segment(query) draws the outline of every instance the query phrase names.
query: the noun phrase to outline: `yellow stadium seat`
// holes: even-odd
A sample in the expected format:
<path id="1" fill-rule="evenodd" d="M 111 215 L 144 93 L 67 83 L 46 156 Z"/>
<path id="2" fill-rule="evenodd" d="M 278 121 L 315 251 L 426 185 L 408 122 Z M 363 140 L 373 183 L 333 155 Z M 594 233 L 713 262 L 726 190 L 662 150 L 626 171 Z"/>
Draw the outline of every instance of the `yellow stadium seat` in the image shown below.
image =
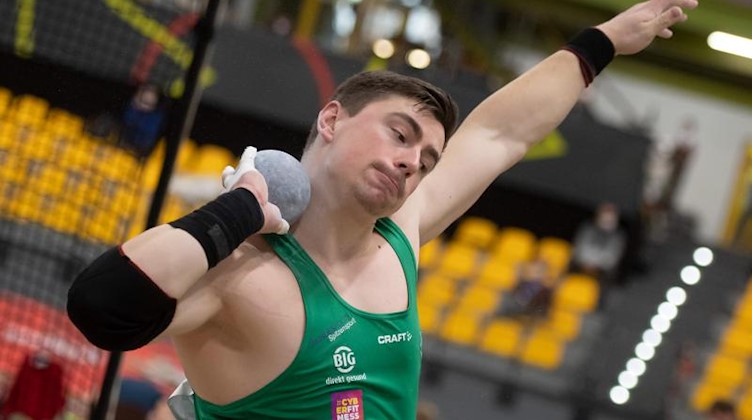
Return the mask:
<path id="1" fill-rule="evenodd" d="M 692 407 L 699 412 L 705 413 L 715 401 L 720 399 L 727 400 L 731 398 L 734 390 L 726 386 L 707 383 L 708 382 L 700 382 L 696 387 L 692 393 L 690 402 Z"/>
<path id="2" fill-rule="evenodd" d="M 582 321 L 582 317 L 578 313 L 555 309 L 549 310 L 548 316 L 542 326 L 553 332 L 556 336 L 565 341 L 569 341 L 575 338 L 579 335 Z"/>
<path id="3" fill-rule="evenodd" d="M 422 270 L 431 270 L 436 266 L 443 250 L 443 243 L 442 238 L 438 237 L 421 246 L 419 253 L 419 268 Z"/>
<path id="4" fill-rule="evenodd" d="M 3 117 L 7 111 L 10 105 L 13 98 L 12 92 L 8 89 L 0 86 L 0 117 Z"/>
<path id="5" fill-rule="evenodd" d="M 470 285 L 465 290 L 458 303 L 459 308 L 467 312 L 474 312 L 481 315 L 488 314 L 494 312 L 497 307 L 501 297 L 497 291 L 484 286 L 476 285 Z"/>
<path id="6" fill-rule="evenodd" d="M 197 156 L 199 148 L 195 141 L 189 139 L 181 141 L 175 163 L 175 172 L 188 172 L 190 169 L 193 161 Z"/>
<path id="7" fill-rule="evenodd" d="M 219 177 L 226 166 L 231 165 L 235 162 L 236 158 L 227 148 L 211 144 L 206 144 L 197 148 L 191 163 L 186 168 L 186 173 L 215 176 Z"/>
<path id="8" fill-rule="evenodd" d="M 18 144 L 16 141 L 16 135 L 17 127 L 13 121 L 7 120 L 0 118 L 0 150 L 12 150 L 17 148 Z"/>
<path id="9" fill-rule="evenodd" d="M 68 179 L 68 172 L 65 170 L 58 167 L 51 163 L 49 163 L 44 166 L 39 174 L 34 177 L 30 177 L 28 185 L 30 189 L 35 189 L 44 195 L 53 196 L 59 196 L 64 194 Z"/>
<path id="10" fill-rule="evenodd" d="M 26 222 L 39 222 L 43 214 L 42 210 L 43 202 L 43 197 L 38 192 L 28 189 L 21 189 L 18 193 L 13 201 L 8 206 L 8 210 L 11 216 Z"/>
<path id="11" fill-rule="evenodd" d="M 535 327 L 532 331 L 524 344 L 520 356 L 520 360 L 526 364 L 536 367 L 548 370 L 553 370 L 558 368 L 561 364 L 563 357 L 565 346 L 565 342 L 558 337 L 546 327 Z"/>
<path id="12" fill-rule="evenodd" d="M 85 123 L 84 119 L 77 115 L 73 114 L 61 109 L 54 108 L 50 111 L 44 128 L 55 135 L 72 141 L 83 136 Z"/>
<path id="13" fill-rule="evenodd" d="M 705 369 L 704 381 L 711 384 L 722 385 L 734 389 L 740 386 L 746 378 L 747 365 L 746 361 L 725 355 L 715 353 L 709 360 Z"/>
<path id="14" fill-rule="evenodd" d="M 459 309 L 453 309 L 446 317 L 440 329 L 440 336 L 445 340 L 454 343 L 466 346 L 472 346 L 477 342 L 479 334 L 481 317 L 473 312 L 469 312 Z"/>
<path id="15" fill-rule="evenodd" d="M 520 351 L 520 345 L 524 330 L 522 323 L 520 321 L 508 318 L 498 318 L 491 321 L 486 328 L 482 335 L 479 347 L 481 350 L 498 356 L 507 357 L 513 357 Z"/>
<path id="16" fill-rule="evenodd" d="M 193 210 L 181 199 L 175 195 L 168 195 L 164 203 L 160 216 L 160 223 L 167 223 L 175 220 L 189 213 Z"/>
<path id="17" fill-rule="evenodd" d="M 47 113 L 49 109 L 49 104 L 45 99 L 31 95 L 23 95 L 16 97 L 12 111 L 13 117 L 19 125 L 28 125 L 41 127 L 45 121 Z"/>
<path id="18" fill-rule="evenodd" d="M 418 299 L 423 300 L 433 305 L 442 306 L 449 305 L 456 299 L 457 291 L 457 283 L 452 279 L 437 273 L 432 273 L 422 278 L 418 286 Z"/>
<path id="19" fill-rule="evenodd" d="M 441 306 L 438 306 L 426 301 L 418 300 L 417 305 L 419 315 L 420 327 L 423 332 L 429 334 L 434 334 L 438 331 L 443 310 Z"/>
<path id="20" fill-rule="evenodd" d="M 739 302 L 736 309 L 735 314 L 735 321 L 740 327 L 748 330 L 752 330 L 752 294 L 746 293 L 743 297 Z"/>
<path id="21" fill-rule="evenodd" d="M 477 280 L 478 284 L 488 287 L 500 290 L 509 290 L 516 286 L 518 279 L 516 267 L 512 263 L 495 258 L 488 258 L 482 266 L 478 275 Z"/>
<path id="22" fill-rule="evenodd" d="M 513 263 L 530 260 L 534 256 L 536 243 L 536 239 L 532 232 L 526 230 L 521 228 L 511 227 L 506 227 L 499 231 L 492 249 L 493 257 Z"/>
<path id="23" fill-rule="evenodd" d="M 478 250 L 455 242 L 450 242 L 442 255 L 441 260 L 438 266 L 438 271 L 442 274 L 455 279 L 469 279 L 475 274 L 477 261 L 479 254 Z"/>
<path id="24" fill-rule="evenodd" d="M 73 203 L 58 199 L 50 211 L 43 215 L 42 220 L 43 224 L 59 232 L 69 234 L 78 234 L 81 213 L 81 208 Z"/>
<path id="25" fill-rule="evenodd" d="M 109 244 L 114 244 L 122 242 L 125 236 L 127 225 L 125 221 L 110 211 L 99 209 L 95 209 L 89 213 L 84 221 L 83 226 L 85 236 L 98 242 Z"/>
<path id="26" fill-rule="evenodd" d="M 546 237 L 539 240 L 538 245 L 537 259 L 541 260 L 546 262 L 549 268 L 549 275 L 552 277 L 558 277 L 563 273 L 569 264 L 571 252 L 571 245 L 566 241 L 562 239 L 551 237 Z"/>
<path id="27" fill-rule="evenodd" d="M 752 388 L 749 388 L 746 393 L 741 396 L 737 405 L 739 418 L 742 420 L 752 420 Z"/>
<path id="28" fill-rule="evenodd" d="M 752 356 L 752 330 L 746 328 L 738 322 L 734 321 L 728 327 L 721 338 L 720 343 L 720 352 L 727 355 L 741 359 L 746 359 Z"/>
<path id="29" fill-rule="evenodd" d="M 483 218 L 470 216 L 461 220 L 453 237 L 453 241 L 461 243 L 475 248 L 484 249 L 489 247 L 495 237 L 497 228 L 493 221 Z"/>
<path id="30" fill-rule="evenodd" d="M 586 313 L 593 311 L 596 308 L 600 291 L 600 287 L 596 279 L 588 275 L 576 273 L 571 273 L 566 276 L 554 291 L 553 306 L 558 309 Z"/>

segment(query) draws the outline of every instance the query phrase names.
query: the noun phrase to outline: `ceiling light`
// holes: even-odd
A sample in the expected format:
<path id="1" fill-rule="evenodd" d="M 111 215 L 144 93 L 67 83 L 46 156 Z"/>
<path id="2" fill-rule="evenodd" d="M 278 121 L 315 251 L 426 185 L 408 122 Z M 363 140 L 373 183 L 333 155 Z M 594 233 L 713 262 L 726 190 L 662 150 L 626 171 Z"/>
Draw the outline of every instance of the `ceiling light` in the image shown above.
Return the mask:
<path id="1" fill-rule="evenodd" d="M 696 264 L 702 267 L 706 267 L 712 263 L 714 255 L 712 251 L 706 247 L 700 247 L 695 250 L 693 254 L 693 258 Z"/>
<path id="2" fill-rule="evenodd" d="M 408 64 L 413 67 L 417 69 L 423 69 L 427 68 L 431 64 L 431 60 L 430 56 L 428 52 L 422 49 L 416 48 L 418 49 L 413 49 L 408 52 L 406 58 Z"/>
<path id="3" fill-rule="evenodd" d="M 678 315 L 678 310 L 676 306 L 668 302 L 664 302 L 659 305 L 658 310 L 658 314 L 662 317 L 670 321 L 674 319 Z"/>
<path id="4" fill-rule="evenodd" d="M 654 357 L 655 353 L 655 348 L 644 342 L 641 342 L 636 346 L 635 351 L 635 355 L 639 358 L 645 361 L 648 361 Z"/>
<path id="5" fill-rule="evenodd" d="M 623 387 L 628 390 L 633 389 L 637 385 L 638 381 L 638 377 L 630 372 L 628 371 L 624 371 L 619 374 L 618 379 L 619 384 Z"/>
<path id="6" fill-rule="evenodd" d="M 693 285 L 699 282 L 701 276 L 700 272 L 698 268 L 694 266 L 685 266 L 681 271 L 680 276 L 683 282 L 688 285 Z"/>
<path id="7" fill-rule="evenodd" d="M 675 306 L 679 306 L 685 303 L 687 295 L 684 289 L 680 287 L 672 287 L 667 291 L 666 296 L 666 300 Z"/>
<path id="8" fill-rule="evenodd" d="M 747 38 L 719 31 L 715 31 L 708 36 L 707 41 L 708 45 L 713 49 L 723 52 L 736 55 L 747 58 L 752 59 L 752 40 Z"/>
<path id="9" fill-rule="evenodd" d="M 626 365 L 626 370 L 636 376 L 641 376 L 646 370 L 646 363 L 642 360 L 638 358 L 631 358 Z"/>
<path id="10" fill-rule="evenodd" d="M 621 386 L 614 386 L 610 391 L 610 397 L 612 401 L 616 404 L 621 405 L 625 403 L 629 400 L 630 395 L 629 391 L 625 388 Z"/>
<path id="11" fill-rule="evenodd" d="M 388 59 L 392 57 L 395 51 L 395 47 L 392 41 L 385 39 L 379 39 L 374 42 L 372 48 L 373 54 L 382 59 Z"/>
<path id="12" fill-rule="evenodd" d="M 642 337 L 644 342 L 656 348 L 662 341 L 662 334 L 657 331 L 653 329 L 649 329 L 644 332 Z"/>
<path id="13" fill-rule="evenodd" d="M 653 329 L 661 333 L 666 333 L 670 329 L 671 323 L 670 319 L 665 318 L 659 314 L 654 316 L 651 320 L 650 324 Z"/>

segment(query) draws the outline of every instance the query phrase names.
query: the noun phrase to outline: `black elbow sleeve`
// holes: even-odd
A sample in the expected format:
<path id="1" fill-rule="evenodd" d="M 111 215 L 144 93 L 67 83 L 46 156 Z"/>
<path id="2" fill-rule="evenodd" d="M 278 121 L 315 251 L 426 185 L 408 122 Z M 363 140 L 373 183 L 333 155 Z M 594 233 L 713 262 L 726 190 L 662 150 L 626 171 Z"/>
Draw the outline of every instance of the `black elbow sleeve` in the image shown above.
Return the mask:
<path id="1" fill-rule="evenodd" d="M 107 251 L 86 268 L 74 281 L 68 293 L 67 308 L 68 315 L 73 323 L 91 343 L 103 349 L 113 351 L 128 351 L 144 346 L 166 329 L 172 320 L 176 309 L 177 301 L 166 294 L 122 252 L 118 246 Z"/>

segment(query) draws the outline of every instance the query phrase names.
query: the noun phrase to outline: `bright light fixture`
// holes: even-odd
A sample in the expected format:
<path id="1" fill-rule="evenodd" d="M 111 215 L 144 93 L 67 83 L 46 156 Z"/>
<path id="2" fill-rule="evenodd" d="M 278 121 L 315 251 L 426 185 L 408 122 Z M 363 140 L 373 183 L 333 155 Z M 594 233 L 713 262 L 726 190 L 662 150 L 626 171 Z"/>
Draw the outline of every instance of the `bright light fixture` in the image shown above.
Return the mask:
<path id="1" fill-rule="evenodd" d="M 662 317 L 668 320 L 672 320 L 678 315 L 678 310 L 676 306 L 668 302 L 664 302 L 659 305 L 658 310 L 658 314 Z"/>
<path id="2" fill-rule="evenodd" d="M 686 291 L 680 287 L 676 286 L 669 289 L 666 294 L 666 300 L 670 303 L 678 307 L 684 303 L 685 303 L 687 296 Z"/>
<path id="3" fill-rule="evenodd" d="M 626 365 L 626 370 L 636 376 L 641 376 L 646 370 L 646 363 L 642 360 L 638 358 L 631 358 Z"/>
<path id="4" fill-rule="evenodd" d="M 392 57 L 395 51 L 395 47 L 392 41 L 385 39 L 377 39 L 373 44 L 372 48 L 374 55 L 382 59 L 388 59 Z"/>
<path id="5" fill-rule="evenodd" d="M 422 49 L 417 48 L 411 50 L 407 53 L 406 60 L 409 65 L 417 69 L 424 69 L 428 67 L 431 62 L 431 58 L 428 52 Z"/>
<path id="6" fill-rule="evenodd" d="M 619 374 L 618 379 L 620 385 L 628 390 L 633 389 L 637 385 L 638 381 L 638 377 L 632 373 L 628 371 L 624 371 Z"/>
<path id="7" fill-rule="evenodd" d="M 640 342 L 635 349 L 635 355 L 644 361 L 648 361 L 654 357 L 655 353 L 655 348 L 652 346 L 644 342 Z"/>
<path id="8" fill-rule="evenodd" d="M 685 284 L 689 285 L 693 285 L 699 282 L 701 276 L 700 271 L 697 267 L 693 266 L 686 266 L 681 270 L 680 275 L 681 279 Z"/>
<path id="9" fill-rule="evenodd" d="M 695 250 L 693 254 L 693 259 L 698 266 L 705 267 L 709 265 L 713 262 L 714 254 L 709 248 L 705 247 L 700 247 Z"/>
<path id="10" fill-rule="evenodd" d="M 671 322 L 669 319 L 665 318 L 659 314 L 654 316 L 651 320 L 651 327 L 655 330 L 661 333 L 665 333 L 669 330 L 671 326 Z"/>
<path id="11" fill-rule="evenodd" d="M 644 342 L 656 348 L 662 341 L 662 334 L 657 331 L 653 329 L 647 329 L 643 334 L 642 338 Z"/>
<path id="12" fill-rule="evenodd" d="M 625 403 L 629 400 L 630 395 L 629 390 L 621 386 L 616 386 L 610 389 L 610 397 L 612 401 L 616 404 L 621 405 Z"/>
<path id="13" fill-rule="evenodd" d="M 715 31 L 708 36 L 707 41 L 708 45 L 713 49 L 719 51 L 747 58 L 752 60 L 752 39 L 747 38 L 719 31 Z"/>

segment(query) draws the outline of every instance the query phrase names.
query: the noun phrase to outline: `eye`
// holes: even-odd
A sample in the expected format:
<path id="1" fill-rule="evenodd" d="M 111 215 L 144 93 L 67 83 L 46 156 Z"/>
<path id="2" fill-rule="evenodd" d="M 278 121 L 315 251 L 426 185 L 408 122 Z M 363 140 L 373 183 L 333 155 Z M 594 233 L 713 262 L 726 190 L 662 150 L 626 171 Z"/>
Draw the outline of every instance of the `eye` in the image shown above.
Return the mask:
<path id="1" fill-rule="evenodd" d="M 403 143 L 406 141 L 406 138 L 404 134 L 398 130 L 393 128 L 392 129 L 392 130 L 399 141 Z"/>

